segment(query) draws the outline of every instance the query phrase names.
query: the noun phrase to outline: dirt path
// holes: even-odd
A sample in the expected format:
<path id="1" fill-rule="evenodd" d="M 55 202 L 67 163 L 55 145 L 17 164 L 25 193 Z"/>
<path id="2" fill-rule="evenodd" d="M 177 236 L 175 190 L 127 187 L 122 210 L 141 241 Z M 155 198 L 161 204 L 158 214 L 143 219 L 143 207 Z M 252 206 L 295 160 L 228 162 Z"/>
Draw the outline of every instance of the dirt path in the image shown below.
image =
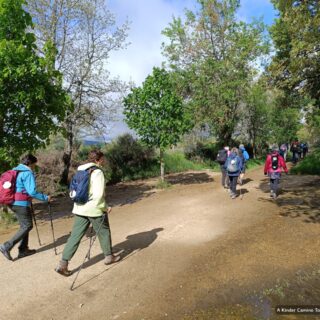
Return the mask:
<path id="1" fill-rule="evenodd" d="M 319 178 L 290 176 L 282 178 L 283 194 L 275 201 L 269 199 L 267 179 L 261 175 L 261 168 L 247 174 L 246 184 L 242 188 L 243 199 L 231 200 L 226 191 L 221 188 L 219 182 L 220 176 L 209 172 L 193 172 L 175 175 L 169 178 L 174 187 L 163 191 L 154 189 L 155 180 L 122 184 L 108 188 L 109 202 L 114 205 L 110 220 L 114 246 L 122 253 L 123 259 L 120 263 L 107 267 L 103 265 L 99 244 L 95 242 L 90 261 L 86 263 L 78 278 L 73 291 L 68 290 L 75 277 L 64 278 L 52 271 L 58 262 L 72 225 L 69 202 L 53 203 L 55 234 L 57 239 L 59 256 L 54 256 L 50 226 L 45 206 L 38 205 L 38 222 L 42 245 L 38 245 L 35 230 L 31 232 L 30 247 L 39 249 L 36 255 L 12 262 L 6 261 L 2 256 L 0 262 L 0 319 L 145 319 L 233 319 L 228 310 L 238 310 L 233 314 L 247 314 L 247 307 L 255 303 L 252 293 L 275 285 L 277 280 L 294 278 L 298 271 L 317 268 L 320 256 L 319 249 Z M 89 240 L 85 237 L 70 265 L 74 270 L 81 264 L 89 246 Z M 270 306 L 259 308 L 260 319 L 270 319 Z M 8 238 L 15 230 L 0 235 L 0 243 Z M 15 248 L 11 253 L 15 257 L 17 253 Z"/>

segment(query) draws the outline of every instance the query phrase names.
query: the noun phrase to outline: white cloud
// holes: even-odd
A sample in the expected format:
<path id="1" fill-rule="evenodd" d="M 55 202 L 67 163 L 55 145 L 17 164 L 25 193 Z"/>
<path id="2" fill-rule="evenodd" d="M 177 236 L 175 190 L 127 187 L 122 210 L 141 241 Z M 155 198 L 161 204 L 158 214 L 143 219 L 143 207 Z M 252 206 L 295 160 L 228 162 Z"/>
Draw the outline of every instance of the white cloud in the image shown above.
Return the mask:
<path id="1" fill-rule="evenodd" d="M 126 50 L 118 51 L 112 53 L 107 67 L 112 75 L 119 75 L 122 80 L 133 80 L 138 86 L 142 83 L 147 75 L 151 73 L 154 66 L 160 66 L 164 59 L 161 53 L 161 43 L 166 39 L 161 35 L 161 31 L 172 21 L 172 16 L 183 16 L 183 8 L 194 8 L 194 0 L 177 1 L 161 0 L 114 0 L 108 3 L 110 11 L 114 13 L 118 21 L 123 21 L 127 18 L 131 22 L 128 39 L 131 43 Z"/>

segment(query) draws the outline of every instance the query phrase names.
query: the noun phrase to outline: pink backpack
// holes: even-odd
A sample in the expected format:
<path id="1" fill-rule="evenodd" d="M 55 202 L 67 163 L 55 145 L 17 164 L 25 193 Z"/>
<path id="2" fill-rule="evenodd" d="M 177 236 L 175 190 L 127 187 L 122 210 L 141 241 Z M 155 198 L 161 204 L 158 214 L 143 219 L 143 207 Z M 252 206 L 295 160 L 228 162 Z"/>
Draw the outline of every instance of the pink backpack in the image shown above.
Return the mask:
<path id="1" fill-rule="evenodd" d="M 19 171 L 13 170 L 9 170 L 5 172 L 0 176 L 0 204 L 2 204 L 9 205 L 13 203 L 15 199 L 16 181 Z"/>

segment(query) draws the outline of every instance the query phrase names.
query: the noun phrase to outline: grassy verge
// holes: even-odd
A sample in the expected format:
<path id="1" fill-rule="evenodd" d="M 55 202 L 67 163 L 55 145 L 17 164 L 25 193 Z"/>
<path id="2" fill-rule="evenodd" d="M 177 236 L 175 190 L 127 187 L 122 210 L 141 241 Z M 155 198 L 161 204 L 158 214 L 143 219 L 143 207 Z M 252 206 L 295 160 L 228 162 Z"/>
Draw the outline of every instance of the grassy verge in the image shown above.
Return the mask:
<path id="1" fill-rule="evenodd" d="M 17 220 L 13 212 L 9 211 L 11 210 L 9 208 L 8 211 L 1 209 L 0 212 L 0 229 L 5 229 L 13 225 L 14 225 L 18 224 Z"/>
<path id="2" fill-rule="evenodd" d="M 320 175 L 320 149 L 317 149 L 306 157 L 306 158 L 302 160 L 295 166 L 291 169 L 291 173 L 296 174 L 305 174 L 316 175 Z"/>
<path id="3" fill-rule="evenodd" d="M 253 169 L 262 165 L 264 165 L 265 161 L 265 159 L 250 159 L 246 164 L 248 170 L 249 170 Z"/>
<path id="4" fill-rule="evenodd" d="M 192 171 L 211 170 L 215 172 L 220 172 L 220 166 L 217 162 L 207 159 L 203 161 L 199 162 L 188 160 L 185 156 L 183 152 L 177 151 L 172 152 L 167 152 L 164 157 L 165 165 L 165 174 L 174 173 L 178 173 L 187 171 L 192 170 Z M 122 179 L 125 181 L 152 178 L 160 175 L 160 166 L 159 161 L 154 161 L 146 168 L 135 171 L 133 174 L 127 175 Z M 264 164 L 265 159 L 250 159 L 247 163 L 247 169 L 250 170 L 255 168 Z"/>

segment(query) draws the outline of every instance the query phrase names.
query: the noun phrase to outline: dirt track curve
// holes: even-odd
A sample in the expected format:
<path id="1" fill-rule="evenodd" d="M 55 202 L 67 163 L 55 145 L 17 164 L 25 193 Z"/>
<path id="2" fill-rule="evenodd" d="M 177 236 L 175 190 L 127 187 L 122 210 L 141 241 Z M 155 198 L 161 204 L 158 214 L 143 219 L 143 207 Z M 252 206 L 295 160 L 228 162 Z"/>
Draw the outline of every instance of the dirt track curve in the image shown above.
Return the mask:
<path id="1" fill-rule="evenodd" d="M 205 315 L 208 309 L 223 310 L 229 306 L 230 310 L 238 306 L 248 305 L 248 300 L 243 300 L 252 292 L 274 285 L 278 279 L 292 277 L 299 271 L 318 266 L 320 256 L 319 199 L 319 177 L 307 176 L 287 176 L 282 179 L 282 195 L 275 201 L 269 198 L 267 180 L 259 168 L 248 173 L 239 197 L 232 201 L 225 190 L 220 187 L 220 174 L 208 172 L 191 172 L 169 176 L 172 187 L 166 190 L 154 189 L 155 180 L 134 182 L 108 187 L 108 202 L 113 205 L 110 221 L 114 246 L 123 258 L 120 263 L 105 267 L 98 242 L 94 244 L 90 261 L 86 262 L 77 280 L 73 292 L 69 289 L 75 277 L 63 278 L 54 271 L 72 226 L 71 203 L 61 198 L 53 203 L 54 224 L 59 256 L 54 255 L 49 217 L 43 204 L 36 204 L 39 230 L 42 246 L 38 244 L 35 229 L 31 231 L 30 247 L 38 249 L 37 255 L 10 262 L 0 256 L 0 319 L 8 320 L 108 319 L 237 319 L 230 316 L 210 317 Z M 69 267 L 76 270 L 82 262 L 90 243 L 85 237 Z M 0 234 L 0 242 L 5 242 L 16 230 L 9 230 Z M 261 317 L 266 320 L 270 315 L 266 313 Z M 17 254 L 16 247 L 12 252 L 14 258 Z"/>

